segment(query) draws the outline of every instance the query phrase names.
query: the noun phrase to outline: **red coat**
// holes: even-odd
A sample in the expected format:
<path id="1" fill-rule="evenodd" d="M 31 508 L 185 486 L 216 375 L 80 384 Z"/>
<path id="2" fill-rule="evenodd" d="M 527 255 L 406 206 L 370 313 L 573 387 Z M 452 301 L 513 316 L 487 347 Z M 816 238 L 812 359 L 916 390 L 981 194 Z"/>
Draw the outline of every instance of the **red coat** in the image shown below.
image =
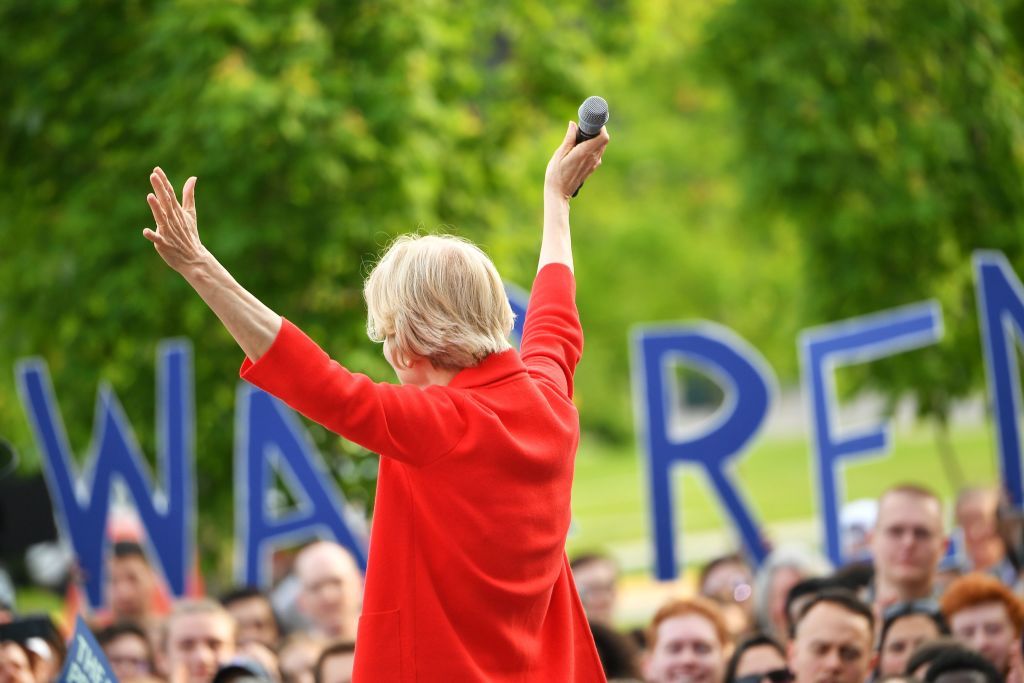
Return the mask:
<path id="1" fill-rule="evenodd" d="M 420 387 L 379 383 L 341 367 L 287 320 L 269 351 L 254 364 L 245 361 L 241 375 L 326 427 L 382 456 L 369 547 L 363 611 L 358 629 L 354 680 L 358 683 L 401 681 L 501 681 L 558 682 L 605 680 L 590 630 L 569 570 L 564 548 L 570 518 L 570 493 L 579 432 L 578 415 L 571 398 L 573 373 L 582 351 L 582 332 L 574 302 L 575 283 L 569 268 L 551 264 L 540 271 L 534 284 L 521 349 L 492 354 L 477 366 L 462 370 L 448 386 Z"/>

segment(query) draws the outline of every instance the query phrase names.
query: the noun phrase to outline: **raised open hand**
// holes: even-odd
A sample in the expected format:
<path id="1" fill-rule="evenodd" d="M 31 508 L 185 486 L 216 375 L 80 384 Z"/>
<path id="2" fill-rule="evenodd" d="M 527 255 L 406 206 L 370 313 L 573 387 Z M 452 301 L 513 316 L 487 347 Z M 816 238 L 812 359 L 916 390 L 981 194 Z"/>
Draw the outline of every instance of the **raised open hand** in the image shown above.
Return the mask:
<path id="1" fill-rule="evenodd" d="M 545 192 L 553 192 L 568 199 L 597 168 L 601 163 L 601 158 L 610 138 L 605 127 L 602 127 L 598 135 L 577 145 L 575 141 L 577 128 L 575 122 L 570 122 L 565 138 L 553 155 L 547 167 L 545 177 Z"/>
<path id="2" fill-rule="evenodd" d="M 151 209 L 156 225 L 156 230 L 148 228 L 143 230 L 144 237 L 153 243 L 158 253 L 169 266 L 180 273 L 185 269 L 200 262 L 208 253 L 199 238 L 194 195 L 196 177 L 190 177 L 185 183 L 182 194 L 182 204 L 178 203 L 174 189 L 160 167 L 154 169 L 150 179 L 154 192 L 147 196 L 147 201 Z"/>

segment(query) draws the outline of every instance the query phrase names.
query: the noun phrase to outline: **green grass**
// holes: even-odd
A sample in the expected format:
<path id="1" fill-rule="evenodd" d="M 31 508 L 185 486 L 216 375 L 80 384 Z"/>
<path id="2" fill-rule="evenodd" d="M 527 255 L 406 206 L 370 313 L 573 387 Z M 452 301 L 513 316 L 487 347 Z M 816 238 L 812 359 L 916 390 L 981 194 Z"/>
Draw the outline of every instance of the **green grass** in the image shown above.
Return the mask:
<path id="1" fill-rule="evenodd" d="M 577 459 L 573 498 L 574 531 L 568 542 L 569 552 L 611 548 L 618 544 L 646 541 L 649 536 L 648 513 L 648 487 L 644 478 L 642 461 L 635 446 L 615 448 L 584 437 Z M 810 465 L 811 457 L 806 437 L 794 438 L 757 438 L 749 452 L 738 460 L 734 479 L 752 506 L 757 519 L 765 523 L 811 519 L 815 516 L 816 501 Z M 894 431 L 890 455 L 846 464 L 839 485 L 845 480 L 846 500 L 877 496 L 884 488 L 895 483 L 913 481 L 932 487 L 947 501 L 956 493 L 938 457 L 934 431 L 922 425 L 909 430 Z M 698 468 L 682 465 L 675 470 L 676 531 L 688 532 L 718 530 L 731 533 L 707 481 Z M 955 430 L 951 437 L 953 450 L 967 483 L 987 483 L 995 480 L 996 471 L 993 439 L 988 429 L 982 426 Z"/>

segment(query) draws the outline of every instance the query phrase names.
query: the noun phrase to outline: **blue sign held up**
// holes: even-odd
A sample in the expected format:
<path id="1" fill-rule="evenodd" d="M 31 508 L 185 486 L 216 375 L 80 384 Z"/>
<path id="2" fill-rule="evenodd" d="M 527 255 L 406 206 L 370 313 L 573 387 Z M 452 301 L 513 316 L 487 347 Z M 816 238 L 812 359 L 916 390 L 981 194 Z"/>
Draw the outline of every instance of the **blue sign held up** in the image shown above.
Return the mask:
<path id="1" fill-rule="evenodd" d="M 1018 417 L 1022 410 L 1020 375 L 1016 350 L 1024 343 L 1024 288 L 1003 253 L 994 251 L 977 251 L 973 257 L 978 313 L 987 377 L 988 390 L 995 420 L 1002 482 L 1013 504 L 1019 508 L 1024 507 L 1024 483 L 1022 479 L 1021 460 L 1022 456 Z"/>
<path id="2" fill-rule="evenodd" d="M 56 679 L 57 683 L 115 683 L 119 680 L 115 676 L 104 652 L 85 623 L 81 616 L 78 616 L 74 634 L 69 644 L 64 666 Z"/>
<path id="3" fill-rule="evenodd" d="M 362 571 L 366 568 L 366 541 L 350 529 L 344 514 L 344 497 L 333 483 L 329 471 L 293 412 L 274 397 L 243 382 L 239 385 L 236 407 L 235 499 L 236 521 L 236 577 L 243 585 L 270 586 L 270 554 L 274 547 L 320 537 L 334 538 L 351 553 Z M 267 509 L 267 495 L 274 482 L 272 466 L 281 474 L 297 504 L 296 510 L 276 515 Z"/>
<path id="4" fill-rule="evenodd" d="M 756 350 L 728 329 L 712 323 L 703 322 L 669 327 L 638 328 L 634 333 L 633 356 L 634 396 L 637 403 L 637 429 L 647 461 L 655 552 L 656 577 L 663 580 L 676 578 L 677 572 L 671 475 L 676 463 L 693 463 L 702 468 L 719 500 L 738 530 L 748 554 L 758 564 L 766 554 L 764 539 L 752 513 L 727 466 L 747 447 L 761 426 L 776 392 L 776 380 L 768 364 Z M 670 375 L 674 363 L 686 364 L 718 380 L 725 394 L 725 400 L 710 425 L 700 434 L 684 438 L 673 434 L 670 424 L 673 413 L 680 402 L 673 397 L 677 388 Z"/>
<path id="5" fill-rule="evenodd" d="M 840 534 L 839 509 L 845 496 L 842 491 L 843 482 L 837 473 L 843 460 L 881 454 L 888 450 L 891 439 L 888 424 L 841 436 L 837 425 L 838 407 L 834 372 L 838 367 L 868 362 L 937 342 L 943 334 L 941 309 L 937 301 L 931 300 L 925 302 L 806 330 L 801 335 L 799 342 L 802 380 L 810 411 L 812 454 L 812 470 L 816 471 L 820 513 L 823 517 L 827 556 L 836 567 L 842 565 L 846 559 L 842 557 Z"/>
<path id="6" fill-rule="evenodd" d="M 78 562 L 84 574 L 86 593 L 90 604 L 96 609 L 104 603 L 106 532 L 112 483 L 115 478 L 123 482 L 134 501 L 144 528 L 151 557 L 155 557 L 173 596 L 185 594 L 188 571 L 193 561 L 195 504 L 193 471 L 194 455 L 194 428 L 191 347 L 187 341 L 173 340 L 160 344 L 157 354 L 157 444 L 161 486 L 155 485 L 131 427 L 113 390 L 105 384 L 99 388 L 91 447 L 80 476 L 76 476 L 73 453 L 66 434 L 45 362 L 38 358 L 21 361 L 16 368 L 18 391 L 43 458 L 44 472 L 62 530 L 73 545 Z"/>

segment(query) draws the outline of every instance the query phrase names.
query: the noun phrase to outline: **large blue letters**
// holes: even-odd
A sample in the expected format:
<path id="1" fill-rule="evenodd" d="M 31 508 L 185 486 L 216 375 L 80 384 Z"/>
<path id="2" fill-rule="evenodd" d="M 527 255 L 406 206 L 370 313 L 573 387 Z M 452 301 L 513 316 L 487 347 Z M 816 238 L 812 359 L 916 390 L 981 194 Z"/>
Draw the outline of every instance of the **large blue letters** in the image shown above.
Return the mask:
<path id="1" fill-rule="evenodd" d="M 1024 506 L 1024 488 L 1021 469 L 1021 446 L 1018 418 L 1022 409 L 1020 378 L 1016 349 L 1024 335 L 1024 289 L 1002 252 L 980 251 L 973 256 L 979 317 L 990 399 L 995 418 L 1002 482 L 1015 506 L 1019 508 Z"/>
<path id="2" fill-rule="evenodd" d="M 883 452 L 888 449 L 890 439 L 888 425 L 873 428 L 841 438 L 837 423 L 837 399 L 833 372 L 838 366 L 863 363 L 935 343 L 942 336 L 942 317 L 938 301 L 928 301 L 917 304 L 807 330 L 800 337 L 801 375 L 810 410 L 813 458 L 816 468 L 827 555 L 837 567 L 844 562 L 840 548 L 839 507 L 843 496 L 838 489 L 836 470 L 842 460 Z"/>
<path id="3" fill-rule="evenodd" d="M 191 351 L 187 342 L 172 341 L 162 344 L 158 351 L 157 421 L 158 453 L 163 488 L 156 491 L 134 435 L 112 388 L 102 384 L 98 393 L 92 444 L 81 477 L 74 477 L 74 460 L 44 361 L 35 358 L 20 362 L 16 369 L 18 390 L 43 458 L 45 474 L 61 527 L 72 544 L 84 575 L 88 601 L 95 607 L 102 605 L 105 571 L 106 527 L 112 479 L 116 476 L 130 491 L 149 539 L 159 540 L 150 544 L 151 556 L 155 554 L 172 593 L 177 596 L 185 594 L 188 569 L 192 565 L 195 511 L 193 470 L 194 453 Z"/>
<path id="4" fill-rule="evenodd" d="M 366 568 L 366 550 L 364 541 L 351 531 L 345 520 L 343 495 L 331 482 L 330 474 L 293 413 L 272 396 L 247 384 L 240 384 L 237 397 L 235 480 L 236 540 L 238 551 L 236 558 L 237 579 L 246 585 L 265 586 L 269 585 L 270 553 L 275 545 L 309 539 L 313 535 L 331 535 L 352 553 L 361 569 Z M 297 502 L 297 509 L 289 513 L 276 515 L 268 513 L 266 497 L 273 480 L 272 465 L 276 466 Z"/>
<path id="5" fill-rule="evenodd" d="M 764 558 L 765 550 L 760 530 L 726 468 L 727 464 L 747 446 L 760 427 L 771 403 L 775 385 L 774 375 L 758 352 L 726 328 L 708 322 L 668 328 L 641 328 L 634 333 L 634 396 L 637 401 L 637 427 L 647 459 L 657 578 L 664 580 L 677 576 L 671 476 L 674 464 L 686 462 L 701 466 L 729 516 L 739 530 L 748 553 L 758 563 Z M 684 362 L 718 380 L 726 396 L 711 425 L 698 435 L 686 439 L 672 433 L 671 420 L 678 404 L 676 382 L 670 380 L 670 371 L 674 362 Z"/>

